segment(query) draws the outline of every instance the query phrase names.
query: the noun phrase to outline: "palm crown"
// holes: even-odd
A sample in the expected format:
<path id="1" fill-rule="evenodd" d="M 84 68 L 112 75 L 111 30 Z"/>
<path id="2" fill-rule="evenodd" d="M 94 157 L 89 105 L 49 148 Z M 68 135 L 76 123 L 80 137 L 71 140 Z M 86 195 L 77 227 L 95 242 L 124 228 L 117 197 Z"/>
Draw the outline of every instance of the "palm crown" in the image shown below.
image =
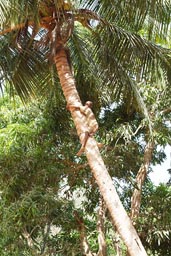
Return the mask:
<path id="1" fill-rule="evenodd" d="M 154 4 L 149 4 L 149 1 L 136 1 L 132 6 L 132 1 L 114 1 L 112 5 L 106 1 L 102 1 L 97 3 L 93 1 L 37 1 L 21 1 L 1 1 L 0 6 L 1 32 L 0 43 L 1 63 L 1 80 L 7 79 L 16 89 L 18 94 L 24 99 L 28 96 L 32 95 L 37 91 L 47 88 L 47 82 L 53 86 L 55 79 L 52 71 L 53 57 L 55 52 L 60 45 L 67 45 L 69 48 L 73 65 L 76 71 L 75 75 L 76 81 L 80 82 L 83 89 L 88 80 L 95 88 L 96 83 L 102 91 L 106 91 L 106 85 L 113 89 L 113 94 L 115 97 L 121 94 L 129 91 L 128 88 L 132 88 L 136 94 L 134 84 L 138 77 L 138 83 L 142 80 L 147 81 L 151 80 L 151 74 L 153 74 L 153 82 L 155 78 L 154 73 L 158 79 L 165 68 L 166 72 L 169 68 L 170 56 L 170 51 L 161 47 L 148 39 L 153 39 L 158 38 L 158 43 L 166 38 L 169 27 L 171 7 L 167 1 L 161 1 Z M 140 37 L 139 33 L 144 35 L 144 38 Z M 96 80 L 91 78 L 96 77 Z"/>

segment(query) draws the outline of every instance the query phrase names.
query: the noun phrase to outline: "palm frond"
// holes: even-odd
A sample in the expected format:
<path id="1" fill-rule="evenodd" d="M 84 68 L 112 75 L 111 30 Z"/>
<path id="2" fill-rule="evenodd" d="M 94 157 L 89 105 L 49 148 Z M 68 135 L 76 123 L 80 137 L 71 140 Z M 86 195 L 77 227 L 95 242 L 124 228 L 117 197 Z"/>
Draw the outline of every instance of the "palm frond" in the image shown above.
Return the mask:
<path id="1" fill-rule="evenodd" d="M 95 44 L 98 49 L 94 50 L 99 53 L 95 56 L 100 56 L 100 60 L 105 70 L 107 69 L 114 74 L 114 70 L 119 67 L 122 67 L 127 73 L 130 77 L 134 77 L 139 73 L 140 78 L 145 80 L 148 79 L 148 80 L 152 79 L 152 74 L 154 80 L 154 70 L 157 71 L 160 66 L 164 63 L 169 66 L 168 59 L 171 53 L 170 49 L 166 49 L 147 40 L 134 33 L 131 33 L 122 29 L 115 25 L 110 25 L 108 26 L 103 26 L 98 30 L 97 34 L 94 34 Z"/>
<path id="2" fill-rule="evenodd" d="M 165 80 L 169 80 L 169 74 L 170 66 L 169 62 L 170 54 L 170 50 L 161 47 L 147 40 L 149 32 L 160 26 L 160 29 L 155 31 L 160 36 L 161 32 L 167 34 L 169 26 L 171 9 L 169 5 L 169 1 L 140 1 L 136 0 L 122 1 L 105 1 L 81 0 L 74 6 L 72 2 L 68 1 L 69 5 L 65 7 L 65 1 L 56 1 L 50 0 L 44 1 L 22 0 L 4 1 L 0 0 L 0 19 L 2 20 L 1 29 L 9 29 L 7 35 L 0 33 L 0 52 L 2 60 L 0 63 L 0 72 L 3 76 L 1 80 L 5 79 L 9 81 L 11 85 L 16 87 L 17 91 L 22 97 L 29 96 L 29 91 L 33 96 L 38 87 L 41 92 L 45 92 L 47 87 L 47 81 L 53 88 L 54 82 L 54 76 L 49 68 L 49 57 L 51 49 L 49 42 L 47 25 L 52 16 L 54 10 L 66 12 L 83 25 L 88 26 L 89 30 L 81 28 L 75 25 L 72 36 L 69 40 L 68 45 L 71 52 L 71 57 L 74 68 L 77 85 L 83 99 L 94 93 L 95 97 L 100 94 L 99 87 L 102 91 L 102 95 L 110 95 L 111 99 L 118 98 L 125 90 L 133 88 L 132 84 L 139 76 L 139 80 L 155 82 L 161 75 L 163 71 Z M 147 37 L 143 38 L 137 33 L 142 29 L 146 25 Z M 37 27 L 36 36 L 32 31 L 36 29 Z M 16 47 L 21 45 L 21 51 Z M 89 26 L 91 19 L 94 23 Z M 43 26 L 38 28 L 36 24 Z M 152 20 L 149 27 L 149 20 Z M 8 13 L 10 15 L 7 20 Z M 167 70 L 164 74 L 163 70 Z M 90 83 L 90 87 L 86 86 Z"/>
<path id="3" fill-rule="evenodd" d="M 47 73 L 48 67 L 47 61 L 45 59 L 45 55 L 43 52 L 33 51 L 32 45 L 30 45 L 30 48 L 24 49 L 20 51 L 15 44 L 10 43 L 14 36 L 13 33 L 9 33 L 6 35 L 0 37 L 0 57 L 1 55 L 0 67 L 1 73 L 4 78 L 11 86 L 11 87 L 15 88 L 17 92 L 23 100 L 30 96 L 35 97 L 35 92 L 39 89 L 41 90 L 46 80 Z M 1 83 L 1 88 L 5 84 Z"/>
<path id="4" fill-rule="evenodd" d="M 0 3 L 0 11 L 1 27 L 1 31 L 2 31 L 6 29 L 13 29 L 20 24 L 24 24 L 27 20 L 31 21 L 36 24 L 38 21 L 39 12 L 38 11 L 38 6 L 39 1 L 29 0 L 25 0 L 19 1 L 21 0 L 7 1 L 9 0 L 5 1 L 1 0 Z"/>
<path id="5" fill-rule="evenodd" d="M 99 77 L 97 76 L 98 72 L 98 65 L 95 61 L 93 56 L 94 52 L 91 37 L 91 32 L 87 29 L 83 28 L 78 24 L 77 24 L 70 39 L 68 43 L 69 51 L 70 49 L 71 59 L 72 65 L 74 69 L 74 75 L 79 93 L 80 96 L 83 103 L 88 100 L 92 101 L 94 106 L 96 111 L 99 107 L 100 92 L 99 89 Z"/>
<path id="6" fill-rule="evenodd" d="M 106 90 L 106 86 L 109 87 L 110 100 L 114 100 L 119 99 L 123 95 L 133 92 L 134 99 L 136 100 L 139 110 L 144 114 L 149 125 L 149 130 L 152 131 L 152 126 L 149 115 L 142 97 L 135 85 L 136 83 L 141 81 L 145 83 L 148 82 L 152 84 L 161 78 L 167 84 L 169 80 L 169 71 L 167 75 L 165 70 L 170 70 L 171 66 L 169 61 L 171 53 L 170 49 L 166 49 L 147 40 L 134 33 L 131 33 L 115 25 L 103 25 L 98 25 L 97 32 L 93 34 L 95 48 L 94 49 L 94 55 L 100 71 L 98 74 L 101 78 L 100 80 L 105 84 L 101 86 L 102 93 Z"/>
<path id="7" fill-rule="evenodd" d="M 171 18 L 171 1 L 159 0 L 161 1 L 147 0 L 141 1 L 137 0 L 119 1 L 101 0 L 97 2 L 91 0 L 87 1 L 81 1 L 83 6 L 97 12 L 99 15 L 107 21 L 114 24 L 133 32 L 137 32 L 141 30 L 146 26 L 146 32 L 150 37 L 150 34 L 154 36 L 154 38 L 158 35 L 165 37 L 165 35 L 169 33 Z"/>

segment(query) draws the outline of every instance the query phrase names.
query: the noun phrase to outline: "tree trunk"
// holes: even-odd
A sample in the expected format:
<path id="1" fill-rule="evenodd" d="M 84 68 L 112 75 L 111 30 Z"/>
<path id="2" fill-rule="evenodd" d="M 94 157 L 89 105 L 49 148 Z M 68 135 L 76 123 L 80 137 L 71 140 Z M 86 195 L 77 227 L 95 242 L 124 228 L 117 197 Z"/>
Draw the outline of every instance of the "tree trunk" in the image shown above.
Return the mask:
<path id="1" fill-rule="evenodd" d="M 107 247 L 105 239 L 105 209 L 106 208 L 102 197 L 100 195 L 99 205 L 99 209 L 97 215 L 98 216 L 97 223 L 98 239 L 99 249 L 97 255 L 98 256 L 107 256 Z"/>
<path id="2" fill-rule="evenodd" d="M 107 207 L 110 213 L 113 223 L 116 227 L 123 240 L 126 245 L 131 256 L 145 256 L 147 255 L 142 244 L 134 227 L 124 208 L 114 187 L 113 182 L 104 164 L 103 160 L 101 156 L 96 142 L 94 138 L 90 137 L 89 138 L 86 144 L 85 151 L 89 165 L 97 183 L 102 196 Z M 75 82 L 68 63 L 66 53 L 64 48 L 58 51 L 54 59 L 62 88 L 65 97 L 68 105 L 76 105 L 81 104 L 79 96 L 76 89 Z M 71 114 L 76 127 L 77 132 L 80 138 L 81 145 L 83 143 L 84 135 L 85 131 L 89 129 L 86 124 L 86 118 L 84 114 L 77 110 L 71 109 Z"/>
<path id="3" fill-rule="evenodd" d="M 75 211 L 74 214 L 76 220 L 78 225 L 78 227 L 80 234 L 81 246 L 83 255 L 88 256 L 93 256 L 92 252 L 91 252 L 88 241 L 87 242 L 86 230 L 83 220 L 79 215 L 77 211 Z"/>
<path id="4" fill-rule="evenodd" d="M 140 208 L 141 202 L 142 187 L 144 183 L 147 173 L 152 157 L 152 155 L 154 147 L 154 142 L 148 142 L 145 148 L 144 157 L 144 161 L 137 174 L 136 181 L 136 187 L 138 188 L 135 188 L 131 199 L 131 212 L 130 216 L 133 221 L 134 222 L 137 218 L 139 215 Z"/>
<path id="5" fill-rule="evenodd" d="M 113 242 L 116 253 L 116 255 L 114 256 L 122 256 L 121 241 L 122 243 L 120 236 L 116 230 L 115 232 L 115 237 L 113 238 Z"/>

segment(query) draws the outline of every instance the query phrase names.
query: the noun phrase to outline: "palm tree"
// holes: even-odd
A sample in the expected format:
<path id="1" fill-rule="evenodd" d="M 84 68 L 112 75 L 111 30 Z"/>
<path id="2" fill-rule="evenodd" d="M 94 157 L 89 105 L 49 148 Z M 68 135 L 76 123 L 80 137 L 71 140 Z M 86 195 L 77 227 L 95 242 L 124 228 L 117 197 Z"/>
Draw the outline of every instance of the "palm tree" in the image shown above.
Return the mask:
<path id="1" fill-rule="evenodd" d="M 136 87 L 134 77 L 140 74 L 140 79 L 145 80 L 145 76 L 154 81 L 166 70 L 169 71 L 169 51 L 148 41 L 159 33 L 163 39 L 169 28 L 171 8 L 169 2 L 161 1 L 157 3 L 146 1 L 135 1 L 134 5 L 131 1 L 112 1 L 93 1 L 47 0 L 8 0 L 0 2 L 0 21 L 1 25 L 0 40 L 0 54 L 1 58 L 0 67 L 2 90 L 4 85 L 4 81 L 9 83 L 17 92 L 23 100 L 30 96 L 35 96 L 37 92 L 41 94 L 47 92 L 46 88 L 54 87 L 57 79 L 54 67 L 56 68 L 67 106 L 71 113 L 81 144 L 84 144 L 85 135 L 90 129 L 86 114 L 83 110 L 82 103 L 77 91 L 76 84 L 81 81 L 81 91 L 86 83 L 82 78 L 85 78 L 85 68 L 88 72 L 87 80 L 91 81 L 95 76 L 99 85 L 99 91 L 102 90 L 101 95 L 106 95 L 107 91 L 112 89 L 111 99 L 127 93 L 131 101 L 132 98 L 140 99 L 139 104 L 145 115 L 147 111 L 142 107 L 143 103 Z M 111 216 L 113 222 L 126 245 L 131 256 L 142 256 L 147 255 L 133 226 L 121 203 L 102 159 L 95 139 L 90 135 L 85 145 L 85 153 L 89 164 Z M 141 38 L 137 33 L 146 26 L 146 39 Z M 76 81 L 75 81 L 70 61 L 70 54 L 70 50 L 76 73 Z M 155 75 L 151 75 L 155 69 Z M 130 91 L 134 92 L 129 96 Z"/>

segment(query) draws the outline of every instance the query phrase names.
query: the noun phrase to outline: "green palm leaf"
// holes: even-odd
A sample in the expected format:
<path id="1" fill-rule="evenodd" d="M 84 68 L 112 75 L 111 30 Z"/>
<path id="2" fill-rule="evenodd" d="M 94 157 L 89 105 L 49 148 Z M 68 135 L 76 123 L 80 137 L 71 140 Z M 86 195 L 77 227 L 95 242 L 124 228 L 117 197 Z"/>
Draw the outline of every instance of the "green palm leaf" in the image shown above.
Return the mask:
<path id="1" fill-rule="evenodd" d="M 106 95 L 108 88 L 113 88 L 112 99 L 117 98 L 129 89 L 132 90 L 132 84 L 136 82 L 137 75 L 143 81 L 153 81 L 160 78 L 161 74 L 165 69 L 165 79 L 168 80 L 170 66 L 169 62 L 170 54 L 170 50 L 165 49 L 146 39 L 141 37 L 137 32 L 145 25 L 147 26 L 147 35 L 149 26 L 147 21 L 153 17 L 154 25 L 160 23 L 161 30 L 158 31 L 159 37 L 163 33 L 167 34 L 168 27 L 170 8 L 167 1 L 159 1 L 155 4 L 148 1 L 114 1 L 111 5 L 106 0 L 96 4 L 94 1 L 80 1 L 76 6 L 70 5 L 70 12 L 75 20 L 88 27 L 89 31 L 76 25 L 68 43 L 71 54 L 72 64 L 75 70 L 75 75 L 77 83 L 84 89 L 89 82 L 95 89 L 97 94 L 97 88 L 102 88 L 102 95 Z M 0 36 L 1 72 L 2 76 L 1 80 L 8 80 L 17 91 L 23 99 L 31 95 L 35 95 L 36 91 L 46 91 L 48 81 L 50 88 L 54 83 L 54 78 L 49 68 L 49 59 L 51 48 L 49 42 L 47 30 L 45 28 L 37 30 L 42 18 L 46 17 L 54 5 L 59 11 L 59 5 L 65 1 L 24 1 L 0 2 L 0 8 L 1 30 L 15 27 L 19 24 L 22 24 L 22 28 L 17 27 L 7 34 Z M 21 46 L 21 53 L 17 47 L 17 40 Z M 76 7 L 87 8 L 77 10 Z M 160 6 L 160 12 L 155 12 Z M 10 17 L 7 22 L 7 17 L 10 13 Z M 86 93 L 82 98 L 87 98 Z M 35 38 L 35 31 L 37 34 Z M 86 23 L 90 21 L 90 24 Z"/>
<path id="2" fill-rule="evenodd" d="M 157 36 L 155 35 L 165 36 L 168 31 L 169 33 L 169 26 L 171 18 L 170 14 L 171 12 L 171 0 L 166 1 L 162 0 L 158 1 L 151 0 L 151 1 L 146 0 L 142 1 L 137 0 L 119 1 L 114 0 L 112 2 L 108 0 L 102 0 L 98 3 L 94 4 L 94 1 L 90 0 L 86 1 L 85 8 L 90 8 L 98 13 L 102 17 L 109 22 L 131 31 L 138 32 L 146 26 L 147 31 L 148 35 L 152 35 Z M 80 2 L 85 3 L 85 0 Z"/>

